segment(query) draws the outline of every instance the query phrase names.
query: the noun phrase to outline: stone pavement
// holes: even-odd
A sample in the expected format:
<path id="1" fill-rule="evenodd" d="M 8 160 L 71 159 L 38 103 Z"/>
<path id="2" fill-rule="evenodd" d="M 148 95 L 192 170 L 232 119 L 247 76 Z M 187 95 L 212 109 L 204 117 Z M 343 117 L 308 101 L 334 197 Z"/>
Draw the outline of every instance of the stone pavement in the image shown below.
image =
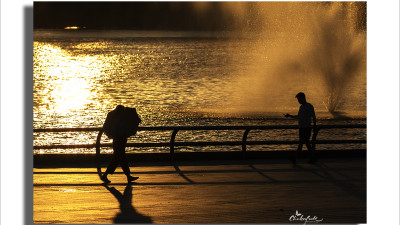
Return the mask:
<path id="1" fill-rule="evenodd" d="M 34 168 L 34 185 L 33 216 L 34 223 L 100 224 L 121 223 L 235 223 L 304 224 L 306 218 L 310 215 L 308 224 L 317 221 L 321 223 L 366 223 L 366 158 L 338 158 L 336 159 L 323 159 L 316 164 L 308 164 L 305 159 L 299 160 L 298 165 L 294 167 L 288 160 L 252 160 L 234 161 L 137 163 L 131 168 L 133 175 L 141 178 L 128 186 L 125 177 L 119 167 L 118 173 L 108 176 L 112 182 L 108 185 L 102 185 L 95 168 Z"/>

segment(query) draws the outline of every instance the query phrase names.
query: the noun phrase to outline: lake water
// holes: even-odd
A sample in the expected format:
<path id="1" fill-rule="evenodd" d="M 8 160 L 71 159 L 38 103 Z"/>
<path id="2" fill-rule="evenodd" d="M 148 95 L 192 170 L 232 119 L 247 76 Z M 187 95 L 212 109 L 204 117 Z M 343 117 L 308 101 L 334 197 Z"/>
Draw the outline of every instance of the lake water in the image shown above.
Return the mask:
<path id="1" fill-rule="evenodd" d="M 108 112 L 120 104 L 136 108 L 143 121 L 141 126 L 240 125 L 259 125 L 296 124 L 296 121 L 285 119 L 281 113 L 297 114 L 299 105 L 294 97 L 298 91 L 305 91 L 308 101 L 314 105 L 320 124 L 343 124 L 366 123 L 366 75 L 357 76 L 351 84 L 347 85 L 340 111 L 352 119 L 335 119 L 327 112 L 322 77 L 293 75 L 282 78 L 251 80 L 255 77 L 253 72 L 262 70 L 264 65 L 252 63 L 265 56 L 259 54 L 251 38 L 225 33 L 140 32 L 126 31 L 94 31 L 34 30 L 33 108 L 34 114 L 34 128 L 89 127 L 101 127 Z M 97 133 L 75 133 L 34 133 L 34 145 L 73 144 L 94 144 Z M 241 132 L 183 132 L 178 134 L 176 141 L 191 140 L 241 140 Z M 248 140 L 297 140 L 297 131 L 278 130 L 266 132 L 250 132 Z M 348 130 L 321 131 L 319 139 L 366 139 L 366 130 Z M 170 133 L 160 132 L 140 132 L 129 141 L 148 142 L 169 141 Z M 95 149 L 57 149 L 55 150 L 35 150 L 35 153 L 93 153 Z M 250 146 L 248 150 L 271 150 L 294 149 L 296 146 Z M 226 150 L 226 147 L 187 147 L 177 151 L 212 151 Z M 166 148 L 145 148 L 141 149 L 128 149 L 128 151 L 151 152 L 170 151 Z M 322 146 L 318 149 L 331 149 L 344 148 L 340 146 Z M 364 148 L 364 145 L 347 145 L 346 148 Z M 103 137 L 104 142 L 111 142 L 107 138 Z M 232 150 L 241 150 L 238 146 Z M 102 151 L 109 152 L 110 148 Z"/>

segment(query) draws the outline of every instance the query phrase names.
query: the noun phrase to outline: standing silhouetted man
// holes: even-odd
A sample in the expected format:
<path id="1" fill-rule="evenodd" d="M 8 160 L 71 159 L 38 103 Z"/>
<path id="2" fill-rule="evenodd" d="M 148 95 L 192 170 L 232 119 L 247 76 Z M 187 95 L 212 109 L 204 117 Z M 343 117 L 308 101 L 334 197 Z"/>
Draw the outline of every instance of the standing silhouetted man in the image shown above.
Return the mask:
<path id="1" fill-rule="evenodd" d="M 132 177 L 130 174 L 130 170 L 128 162 L 125 153 L 125 149 L 127 142 L 128 137 L 136 134 L 137 128 L 141 121 L 137 113 L 135 108 L 130 108 L 119 105 L 113 110 L 108 113 L 103 127 L 106 134 L 109 138 L 113 139 L 113 156 L 111 161 L 105 172 L 100 179 L 106 183 L 110 183 L 107 177 L 108 174 L 113 174 L 119 163 L 120 164 L 126 177 L 128 182 L 138 179 L 138 177 Z"/>
<path id="2" fill-rule="evenodd" d="M 314 108 L 311 104 L 306 101 L 306 98 L 304 93 L 303 92 L 299 92 L 296 96 L 296 97 L 298 101 L 301 105 L 299 109 L 298 115 L 294 115 L 286 114 L 285 115 L 286 118 L 290 117 L 298 120 L 299 130 L 299 144 L 294 159 L 292 160 L 294 164 L 296 163 L 296 159 L 299 152 L 302 151 L 303 144 L 306 144 L 306 146 L 311 155 L 311 159 L 308 163 L 315 163 L 317 160 L 315 153 L 315 149 L 313 149 L 310 143 L 311 131 L 312 133 L 311 119 L 313 122 L 314 126 L 316 126 L 316 118 Z"/>

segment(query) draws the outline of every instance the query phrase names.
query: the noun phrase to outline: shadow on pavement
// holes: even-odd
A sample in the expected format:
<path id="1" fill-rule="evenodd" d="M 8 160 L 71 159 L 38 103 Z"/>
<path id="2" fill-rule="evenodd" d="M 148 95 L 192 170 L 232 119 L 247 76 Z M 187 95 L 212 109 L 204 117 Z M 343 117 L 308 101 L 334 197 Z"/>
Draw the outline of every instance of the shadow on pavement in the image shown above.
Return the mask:
<path id="1" fill-rule="evenodd" d="M 322 178 L 328 182 L 330 182 L 340 188 L 344 191 L 358 199 L 366 203 L 365 181 L 366 179 L 365 175 L 360 177 L 352 177 L 338 171 L 334 168 L 330 167 L 324 163 L 320 162 L 315 165 L 319 170 L 312 170 L 299 166 L 298 167 L 304 171 L 306 171 Z M 347 180 L 336 179 L 335 174 L 342 177 Z M 355 185 L 354 182 L 357 183 L 357 181 L 361 181 L 360 185 Z"/>
<path id="2" fill-rule="evenodd" d="M 104 187 L 113 194 L 115 198 L 119 201 L 120 207 L 120 213 L 117 214 L 114 219 L 114 223 L 152 223 L 152 221 L 150 217 L 145 216 L 138 213 L 132 205 L 132 188 L 131 184 L 128 184 L 125 189 L 123 194 L 121 194 L 118 190 L 113 187 L 110 188 L 107 184 L 103 184 Z"/>

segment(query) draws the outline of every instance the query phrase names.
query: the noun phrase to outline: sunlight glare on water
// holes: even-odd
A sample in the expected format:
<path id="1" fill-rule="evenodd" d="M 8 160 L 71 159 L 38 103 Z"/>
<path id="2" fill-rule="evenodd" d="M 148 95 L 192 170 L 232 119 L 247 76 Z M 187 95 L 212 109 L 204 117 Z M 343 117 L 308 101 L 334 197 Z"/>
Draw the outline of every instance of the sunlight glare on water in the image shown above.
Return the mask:
<path id="1" fill-rule="evenodd" d="M 44 80 L 45 88 L 35 89 L 37 95 L 42 96 L 40 107 L 44 107 L 49 113 L 66 114 L 72 111 L 80 110 L 84 110 L 87 104 L 93 104 L 94 96 L 97 94 L 95 81 L 101 76 L 101 71 L 109 67 L 107 57 L 95 57 L 86 55 L 78 56 L 73 56 L 66 51 L 58 47 L 47 44 L 43 44 L 37 43 L 35 47 L 35 52 L 38 56 L 38 60 L 36 66 L 42 70 L 39 77 L 35 77 L 35 80 Z"/>

